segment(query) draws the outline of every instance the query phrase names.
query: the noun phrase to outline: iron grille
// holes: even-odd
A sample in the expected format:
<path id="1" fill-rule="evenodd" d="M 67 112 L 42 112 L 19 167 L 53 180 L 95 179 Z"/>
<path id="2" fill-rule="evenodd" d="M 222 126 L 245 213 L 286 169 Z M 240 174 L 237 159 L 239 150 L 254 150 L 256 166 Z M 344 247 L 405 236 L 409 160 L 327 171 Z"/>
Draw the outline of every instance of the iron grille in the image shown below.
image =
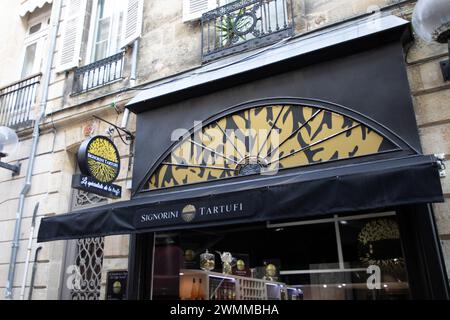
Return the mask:
<path id="1" fill-rule="evenodd" d="M 41 77 L 41 74 L 37 74 L 14 83 L 4 88 L 0 89 L 0 126 L 6 126 L 14 128 L 30 126 L 33 122 L 30 117 L 31 111 L 36 101 L 36 97 L 37 89 L 39 85 Z"/>
<path id="2" fill-rule="evenodd" d="M 202 23 L 202 54 L 203 62 L 205 62 L 235 53 L 252 49 L 277 42 L 292 35 L 294 30 L 293 16 L 292 11 L 292 0 L 239 0 L 203 14 L 201 21 Z"/>
<path id="3" fill-rule="evenodd" d="M 75 263 L 78 269 L 78 286 L 75 286 L 71 291 L 71 296 L 72 300 L 100 300 L 101 282 L 101 275 L 103 266 L 104 252 L 104 248 L 105 238 L 90 238 L 88 239 L 81 239 L 77 241 L 77 255 Z"/>
<path id="4" fill-rule="evenodd" d="M 74 81 L 73 94 L 77 94 L 89 91 L 106 85 L 116 81 L 122 79 L 124 52 L 119 53 L 85 66 L 75 69 Z"/>

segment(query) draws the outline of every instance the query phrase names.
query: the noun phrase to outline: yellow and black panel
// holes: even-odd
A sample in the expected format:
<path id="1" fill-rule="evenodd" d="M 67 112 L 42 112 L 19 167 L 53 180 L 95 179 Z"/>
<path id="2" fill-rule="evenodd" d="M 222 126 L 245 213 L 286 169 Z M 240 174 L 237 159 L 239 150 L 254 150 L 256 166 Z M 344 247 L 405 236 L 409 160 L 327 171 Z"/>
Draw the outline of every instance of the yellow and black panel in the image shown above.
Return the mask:
<path id="1" fill-rule="evenodd" d="M 152 174 L 147 184 L 149 190 L 166 188 L 253 174 L 270 173 L 276 174 L 278 170 L 297 167 L 376 154 L 397 149 L 396 145 L 382 135 L 363 124 L 349 117 L 318 107 L 291 105 L 269 105 L 240 111 L 219 119 L 194 132 L 175 146 L 167 157 Z"/>

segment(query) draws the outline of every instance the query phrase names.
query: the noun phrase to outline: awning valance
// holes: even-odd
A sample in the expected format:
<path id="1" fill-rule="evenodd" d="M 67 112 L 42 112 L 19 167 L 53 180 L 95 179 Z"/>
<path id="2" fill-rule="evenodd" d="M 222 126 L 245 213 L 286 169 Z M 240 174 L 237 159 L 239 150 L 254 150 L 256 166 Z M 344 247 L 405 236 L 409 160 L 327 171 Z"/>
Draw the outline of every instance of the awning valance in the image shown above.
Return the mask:
<path id="1" fill-rule="evenodd" d="M 53 0 L 26 0 L 25 2 L 24 0 L 20 7 L 20 16 L 23 17 L 30 13 L 34 12 L 36 9 L 41 8 L 46 4 L 46 3 L 51 4 Z"/>
<path id="2" fill-rule="evenodd" d="M 270 177 L 261 177 L 205 186 L 189 190 L 166 192 L 69 214 L 42 219 L 38 237 L 38 242 L 137 233 L 141 233 L 176 229 L 197 228 L 211 226 L 252 222 L 275 221 L 285 219 L 298 219 L 322 215 L 392 208 L 403 205 L 440 202 L 444 201 L 436 158 L 432 156 L 415 155 L 397 159 L 383 160 L 367 163 L 346 165 L 337 168 L 317 169 L 296 172 Z"/>

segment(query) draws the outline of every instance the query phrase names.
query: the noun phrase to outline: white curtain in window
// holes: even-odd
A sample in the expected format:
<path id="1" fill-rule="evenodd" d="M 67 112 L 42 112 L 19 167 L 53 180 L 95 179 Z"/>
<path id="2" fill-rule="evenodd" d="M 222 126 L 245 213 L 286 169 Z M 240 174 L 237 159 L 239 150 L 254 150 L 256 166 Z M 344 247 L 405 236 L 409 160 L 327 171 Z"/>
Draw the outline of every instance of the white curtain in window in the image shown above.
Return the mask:
<path id="1" fill-rule="evenodd" d="M 125 13 L 126 9 L 127 1 L 119 0 L 97 0 L 94 7 L 95 17 L 93 43 L 92 51 L 90 60 L 92 62 L 100 60 L 119 52 Z"/>

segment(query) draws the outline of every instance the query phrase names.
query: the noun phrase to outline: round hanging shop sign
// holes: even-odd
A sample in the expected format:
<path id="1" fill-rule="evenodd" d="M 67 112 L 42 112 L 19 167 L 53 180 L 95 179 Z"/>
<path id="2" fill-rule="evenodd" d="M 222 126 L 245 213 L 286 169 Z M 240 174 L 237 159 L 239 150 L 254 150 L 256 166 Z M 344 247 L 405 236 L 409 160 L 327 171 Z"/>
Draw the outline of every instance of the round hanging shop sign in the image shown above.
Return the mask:
<path id="1" fill-rule="evenodd" d="M 103 183 L 113 183 L 118 177 L 120 170 L 120 156 L 117 148 L 109 138 L 102 136 L 97 136 L 84 141 L 80 147 L 78 154 L 78 162 L 81 172 L 85 175 L 90 176 Z"/>

